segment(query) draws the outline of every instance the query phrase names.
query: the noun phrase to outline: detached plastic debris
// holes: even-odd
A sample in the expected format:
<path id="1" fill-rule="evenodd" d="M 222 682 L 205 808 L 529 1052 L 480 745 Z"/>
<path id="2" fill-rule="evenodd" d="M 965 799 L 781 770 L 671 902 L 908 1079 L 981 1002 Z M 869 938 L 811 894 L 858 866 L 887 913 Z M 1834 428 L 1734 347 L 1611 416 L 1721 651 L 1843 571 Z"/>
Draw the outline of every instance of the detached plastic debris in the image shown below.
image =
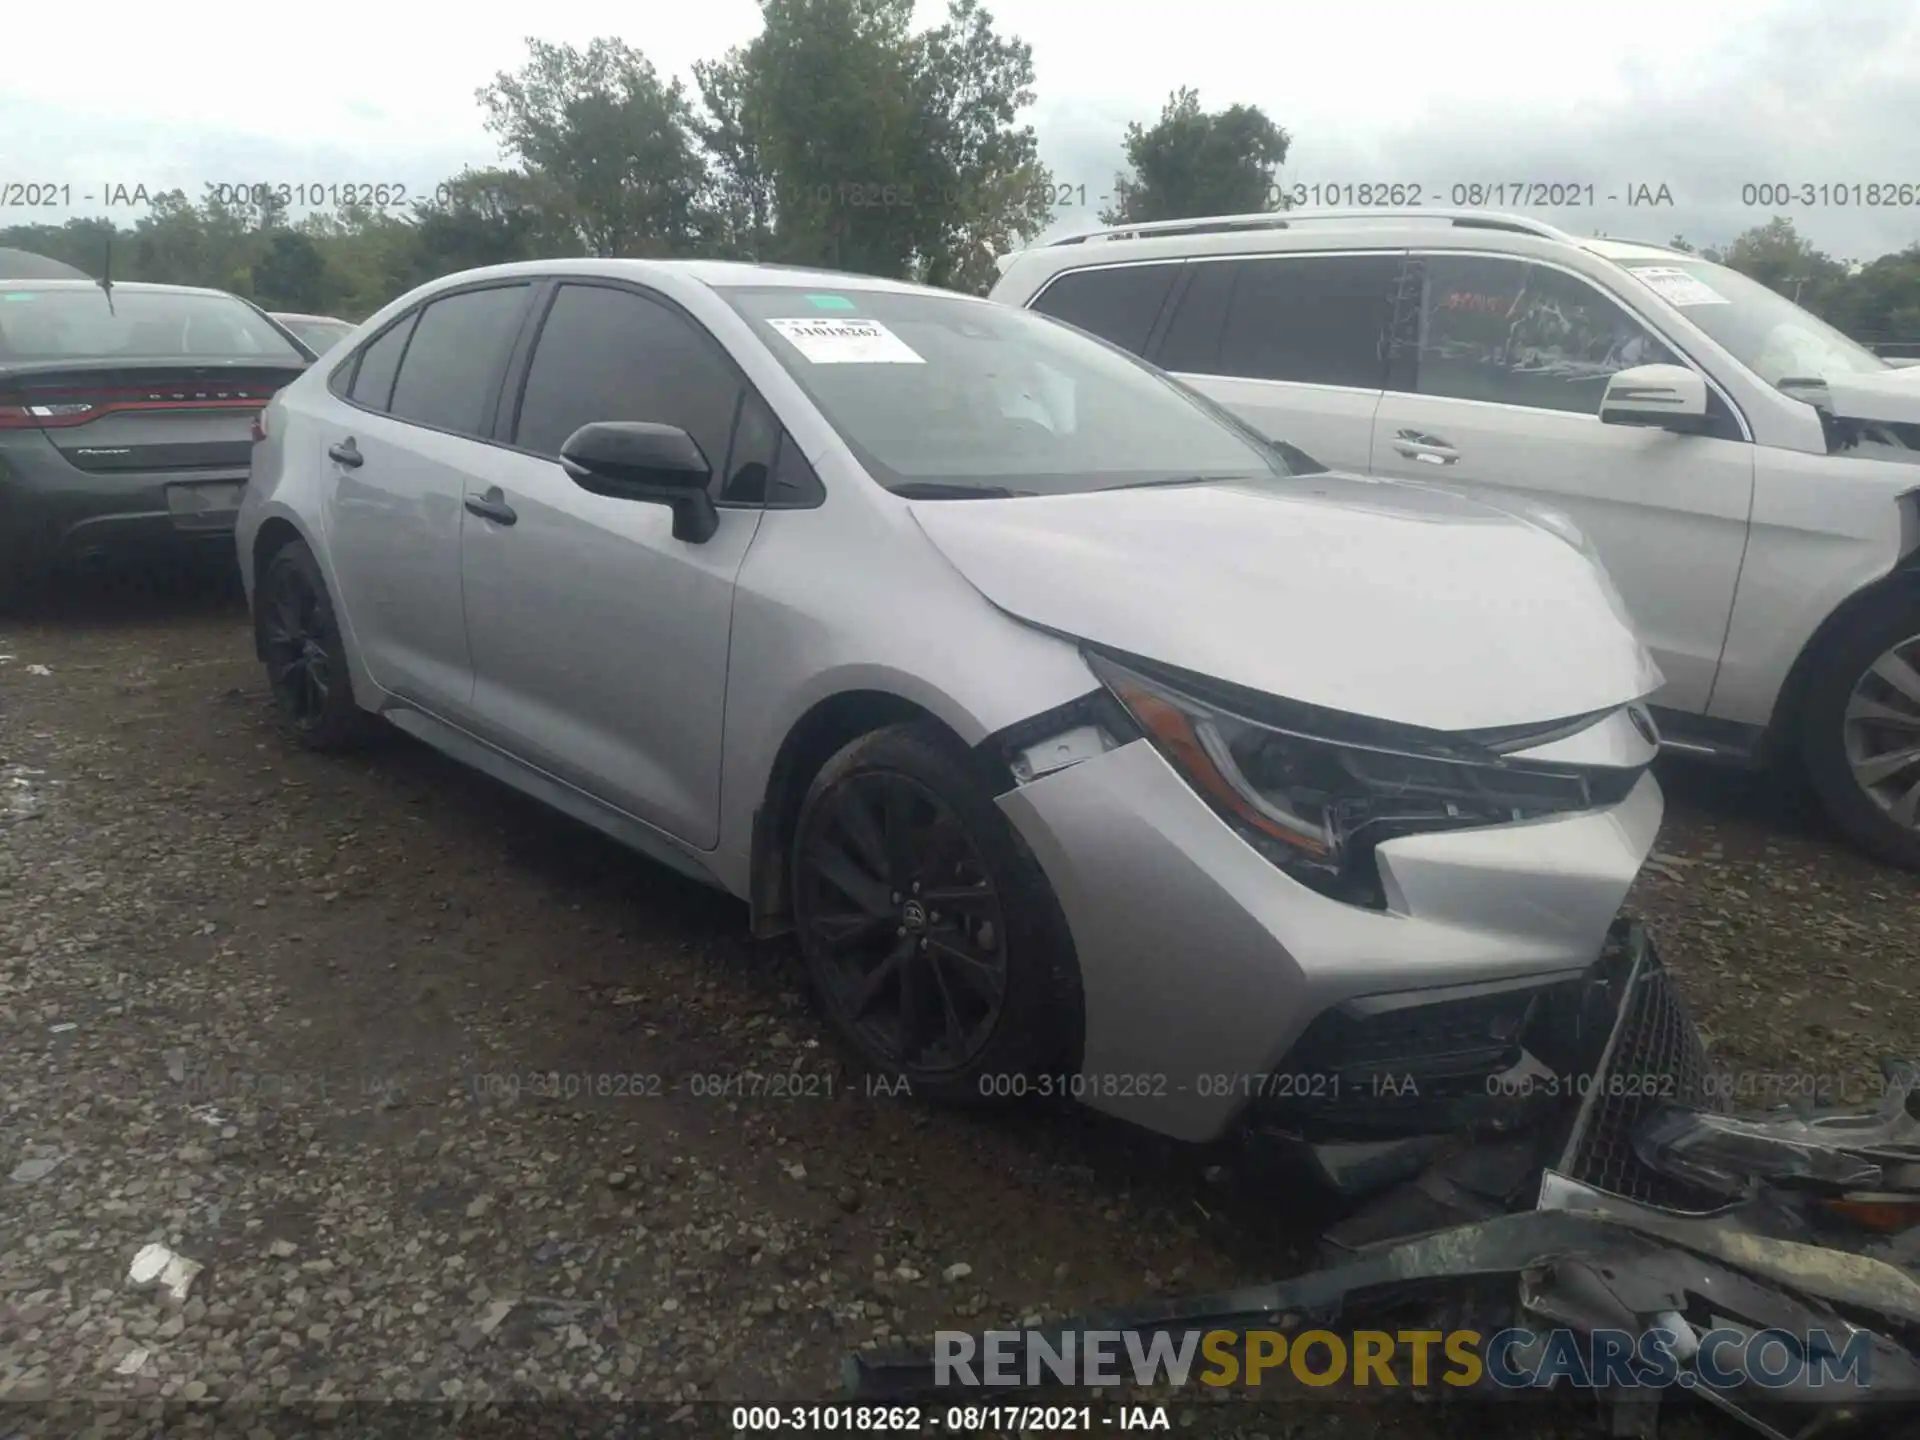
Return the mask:
<path id="1" fill-rule="evenodd" d="M 36 663 L 25 666 L 25 673 L 40 676 L 51 676 L 52 672 L 48 666 Z"/>
<path id="2" fill-rule="evenodd" d="M 154 1243 L 144 1246 L 134 1257 L 128 1275 L 129 1282 L 138 1286 L 156 1286 L 166 1291 L 174 1302 L 184 1302 L 194 1279 L 203 1268 L 201 1264 L 182 1255 L 161 1244 Z"/>

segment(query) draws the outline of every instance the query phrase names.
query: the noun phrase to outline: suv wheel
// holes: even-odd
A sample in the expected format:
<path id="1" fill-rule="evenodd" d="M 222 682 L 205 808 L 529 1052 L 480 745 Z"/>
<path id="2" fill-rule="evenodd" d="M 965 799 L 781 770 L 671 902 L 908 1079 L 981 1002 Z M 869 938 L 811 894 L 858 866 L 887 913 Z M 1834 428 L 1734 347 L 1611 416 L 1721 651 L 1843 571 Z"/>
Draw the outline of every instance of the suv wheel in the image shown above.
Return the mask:
<path id="1" fill-rule="evenodd" d="M 1875 856 L 1903 868 L 1920 869 L 1920 600 L 1907 598 L 1874 610 L 1847 628 L 1810 682 L 1802 717 L 1801 749 L 1809 780 L 1830 816 L 1852 839 Z"/>
<path id="2" fill-rule="evenodd" d="M 255 623 L 258 646 L 277 708 L 296 741 L 320 752 L 347 749 L 369 737 L 374 719 L 354 701 L 345 653 L 330 598 L 317 561 L 304 541 L 292 541 L 275 553 L 260 578 L 255 599 Z"/>
<path id="3" fill-rule="evenodd" d="M 792 860 L 796 930 L 812 987 L 830 1022 L 876 1071 L 906 1080 L 912 1093 L 959 1104 L 1001 1098 L 1021 1088 L 1008 1082 L 1065 1059 L 1077 991 L 1064 926 L 1044 874 L 973 773 L 972 758 L 936 726 L 906 723 L 857 738 L 834 756 L 814 779 L 798 816 Z"/>

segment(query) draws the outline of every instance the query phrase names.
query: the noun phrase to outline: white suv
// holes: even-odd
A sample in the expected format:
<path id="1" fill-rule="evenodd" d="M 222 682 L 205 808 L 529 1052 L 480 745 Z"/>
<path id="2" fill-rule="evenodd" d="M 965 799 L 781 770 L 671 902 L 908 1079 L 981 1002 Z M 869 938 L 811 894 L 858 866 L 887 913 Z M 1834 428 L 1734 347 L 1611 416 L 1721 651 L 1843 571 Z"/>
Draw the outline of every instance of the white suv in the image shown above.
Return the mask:
<path id="1" fill-rule="evenodd" d="M 1509 508 L 1570 517 L 1569 538 L 1598 552 L 1666 678 L 1654 701 L 1667 747 L 1748 763 L 1799 761 L 1833 818 L 1865 848 L 1894 863 L 1920 868 L 1920 369 L 1890 365 L 1776 293 L 1729 269 L 1663 246 L 1578 237 L 1519 215 L 1425 211 L 1292 212 L 1138 225 L 1072 237 L 1005 257 L 992 299 L 1050 314 L 1140 355 L 1229 407 L 1264 432 L 1340 469 L 1459 488 Z"/>

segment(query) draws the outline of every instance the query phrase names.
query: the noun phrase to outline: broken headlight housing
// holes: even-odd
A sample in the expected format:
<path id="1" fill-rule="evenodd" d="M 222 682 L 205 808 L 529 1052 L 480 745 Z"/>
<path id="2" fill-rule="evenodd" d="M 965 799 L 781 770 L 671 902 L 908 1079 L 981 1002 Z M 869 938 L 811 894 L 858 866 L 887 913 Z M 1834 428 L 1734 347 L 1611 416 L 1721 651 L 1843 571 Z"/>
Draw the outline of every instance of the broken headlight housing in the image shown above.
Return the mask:
<path id="1" fill-rule="evenodd" d="M 1502 824 L 1597 808 L 1622 801 L 1640 777 L 1641 769 L 1516 761 L 1502 752 L 1542 745 L 1577 732 L 1601 718 L 1597 714 L 1520 730 L 1459 735 L 1427 731 L 1307 707 L 1130 658 L 1126 662 L 1089 650 L 1088 664 L 1175 769 L 1242 836 L 1289 875 L 1336 899 L 1380 907 L 1386 902 L 1372 850 L 1383 841 L 1410 834 Z"/>

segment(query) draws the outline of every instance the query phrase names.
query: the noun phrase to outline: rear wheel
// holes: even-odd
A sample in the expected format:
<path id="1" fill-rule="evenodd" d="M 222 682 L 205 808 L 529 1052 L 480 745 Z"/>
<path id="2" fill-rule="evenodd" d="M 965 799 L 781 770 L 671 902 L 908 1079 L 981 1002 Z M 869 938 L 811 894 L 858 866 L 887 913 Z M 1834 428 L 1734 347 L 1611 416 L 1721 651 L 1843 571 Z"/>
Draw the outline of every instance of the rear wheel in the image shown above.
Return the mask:
<path id="1" fill-rule="evenodd" d="M 374 728 L 374 718 L 359 708 L 353 697 L 346 657 L 333 607 L 317 561 L 304 541 L 292 541 L 275 553 L 259 578 L 255 603 L 256 635 L 277 709 L 294 738 L 311 750 L 332 751 L 349 748 L 367 739 Z"/>
<path id="2" fill-rule="evenodd" d="M 829 761 L 810 786 L 797 822 L 792 863 L 796 927 L 810 980 L 828 1019 L 874 1068 L 907 1080 L 913 1092 L 953 1103 L 999 1098 L 1018 1088 L 1007 1081 L 1069 1058 L 1076 990 L 1064 927 L 1045 877 L 976 776 L 967 752 L 936 726 L 909 723 L 883 729 L 850 743 Z"/>
<path id="3" fill-rule="evenodd" d="M 1809 780 L 1831 818 L 1862 848 L 1891 864 L 1920 870 L 1920 601 L 1906 597 L 1870 612 L 1844 630 L 1810 681 L 1802 714 L 1802 753 Z"/>

